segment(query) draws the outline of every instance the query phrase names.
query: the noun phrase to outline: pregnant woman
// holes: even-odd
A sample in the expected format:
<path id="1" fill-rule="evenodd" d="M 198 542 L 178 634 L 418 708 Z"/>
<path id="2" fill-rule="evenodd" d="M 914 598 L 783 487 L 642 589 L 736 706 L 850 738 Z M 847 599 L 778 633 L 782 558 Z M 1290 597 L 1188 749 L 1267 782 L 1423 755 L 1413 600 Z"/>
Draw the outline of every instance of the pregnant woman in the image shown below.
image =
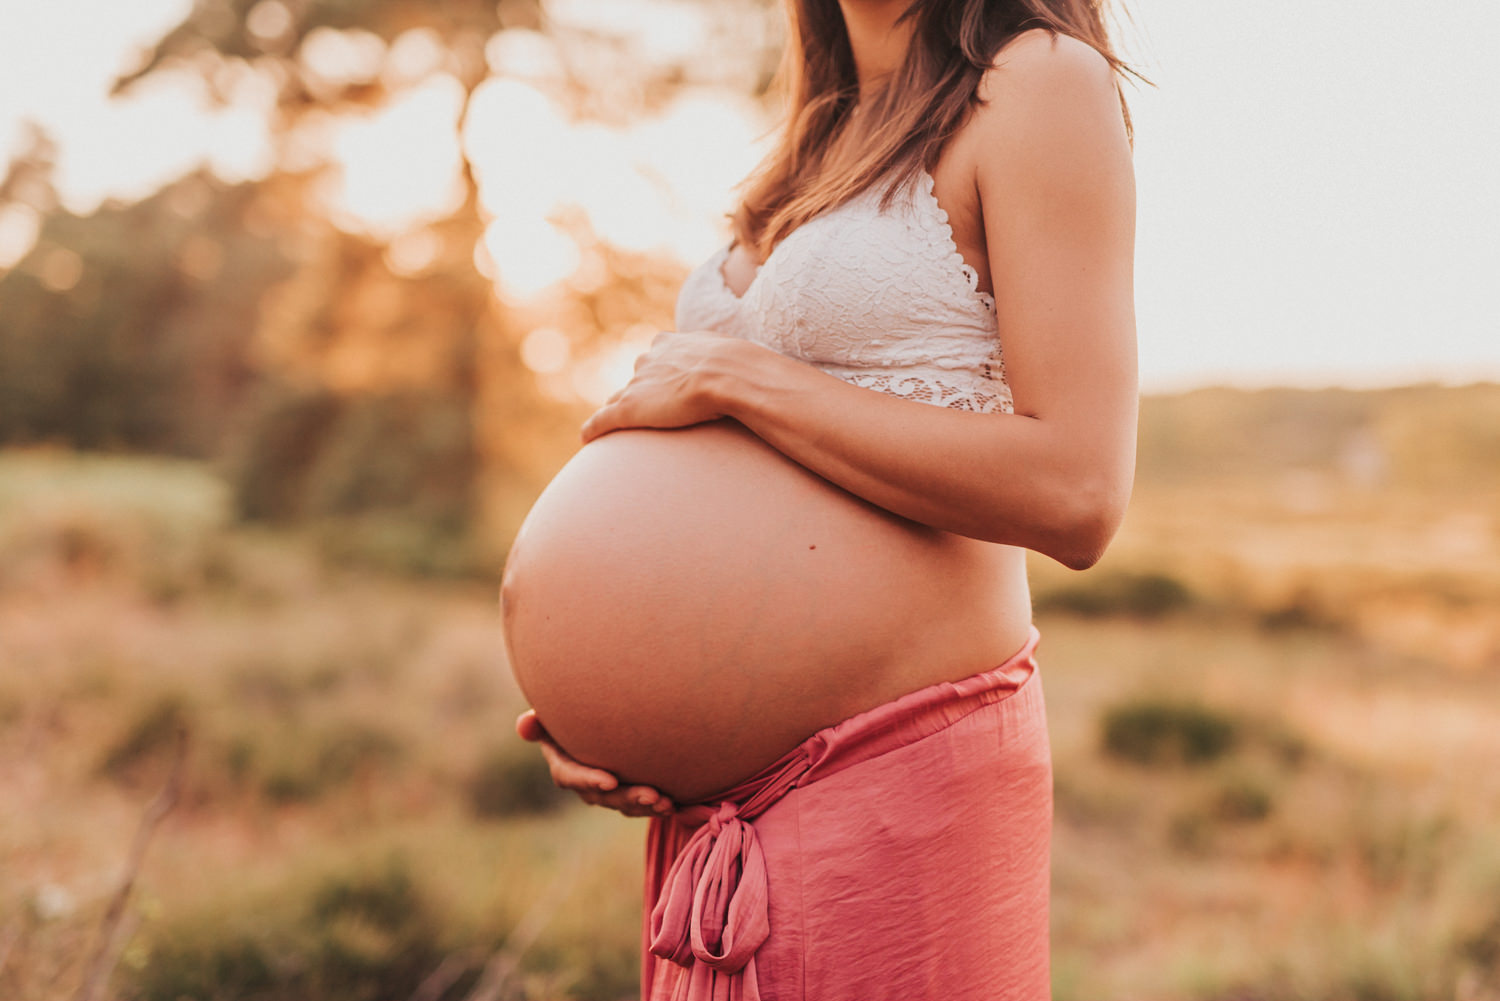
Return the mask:
<path id="1" fill-rule="evenodd" d="M 748 182 L 729 244 L 702 264 L 681 287 L 674 331 L 658 335 L 625 386 L 583 425 L 584 445 L 535 503 L 508 558 L 501 596 L 510 665 L 532 708 L 517 723 L 522 737 L 539 742 L 557 782 L 583 799 L 650 819 L 643 940 L 643 998 L 853 1001 L 1047 998 L 1051 766 L 1024 558 L 1030 549 L 1079 570 L 1098 560 L 1121 521 L 1132 484 L 1137 396 L 1133 302 L 1134 193 L 1129 124 L 1099 6 L 1089 0 L 790 0 L 789 114 L 780 142 Z"/>

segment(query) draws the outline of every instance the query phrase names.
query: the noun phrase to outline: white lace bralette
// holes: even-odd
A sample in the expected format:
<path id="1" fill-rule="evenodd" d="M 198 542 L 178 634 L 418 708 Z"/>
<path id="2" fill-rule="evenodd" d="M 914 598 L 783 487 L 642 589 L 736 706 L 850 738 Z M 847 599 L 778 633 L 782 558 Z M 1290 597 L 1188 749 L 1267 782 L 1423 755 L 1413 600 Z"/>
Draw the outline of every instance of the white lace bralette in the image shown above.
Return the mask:
<path id="1" fill-rule="evenodd" d="M 879 207 L 884 181 L 799 226 L 776 247 L 740 298 L 727 286 L 721 270 L 733 246 L 725 245 L 686 278 L 677 297 L 675 321 L 678 331 L 709 330 L 759 343 L 855 384 L 914 401 L 975 412 L 1013 412 L 1012 395 L 1004 373 L 993 297 L 977 290 L 978 275 L 957 250 L 946 212 L 935 199 L 933 178 L 926 170 L 882 212 Z"/>

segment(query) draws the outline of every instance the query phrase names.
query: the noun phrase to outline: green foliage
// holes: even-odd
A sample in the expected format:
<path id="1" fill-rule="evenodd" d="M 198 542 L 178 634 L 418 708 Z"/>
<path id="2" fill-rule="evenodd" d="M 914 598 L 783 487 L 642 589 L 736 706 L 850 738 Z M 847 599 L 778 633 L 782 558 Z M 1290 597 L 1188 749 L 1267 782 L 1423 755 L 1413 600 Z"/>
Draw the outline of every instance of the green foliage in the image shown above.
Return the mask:
<path id="1" fill-rule="evenodd" d="M 530 955 L 528 965 L 540 973 L 552 973 L 552 979 L 565 987 L 565 996 L 583 1001 L 617 1001 L 638 996 L 640 981 L 640 960 L 637 942 L 618 939 L 611 941 L 600 941 L 571 939 L 540 944 Z"/>
<path id="2" fill-rule="evenodd" d="M 341 397 L 328 390 L 271 383 L 264 386 L 239 433 L 228 466 L 236 511 L 246 519 L 274 522 L 312 521 L 323 524 L 324 550 L 342 562 L 370 562 L 391 570 L 435 574 L 472 572 L 477 559 L 467 533 L 479 464 L 466 402 L 436 391 Z"/>
<path id="3" fill-rule="evenodd" d="M 1106 573 L 1088 574 L 1084 582 L 1054 588 L 1038 594 L 1034 600 L 1034 608 L 1039 613 L 1063 612 L 1088 617 L 1121 616 L 1151 620 L 1191 608 L 1197 600 L 1190 587 L 1173 576 L 1158 572 L 1136 573 Z"/>
<path id="4" fill-rule="evenodd" d="M 554 785 L 544 759 L 535 746 L 514 739 L 491 748 L 483 757 L 466 784 L 469 807 L 476 817 L 493 818 L 547 811 L 568 800 L 569 795 Z"/>
<path id="5" fill-rule="evenodd" d="M 47 216 L 34 251 L 0 279 L 0 446 L 45 443 L 83 449 L 158 453 L 223 460 L 232 474 L 236 513 L 262 521 L 337 519 L 374 512 L 398 516 L 409 527 L 393 546 L 390 528 L 358 530 L 343 552 L 374 552 L 380 565 L 449 574 L 463 559 L 474 509 L 478 462 L 472 426 L 476 316 L 485 308 L 489 285 L 471 270 L 404 282 L 384 270 L 378 245 L 343 234 L 330 239 L 331 251 L 294 266 L 267 225 L 288 195 L 273 181 L 229 187 L 204 174 L 185 177 L 135 205 L 106 207 L 85 220 L 57 209 Z M 377 378 L 363 391 L 334 393 L 313 363 L 335 343 L 361 340 L 368 355 L 379 357 L 417 338 L 433 344 L 435 374 L 418 385 L 411 376 Z M 286 375 L 275 374 L 256 350 L 259 330 L 274 323 L 281 351 L 297 360 Z M 58 291 L 51 276 L 59 259 L 78 275 L 75 286 Z M 357 305 L 381 295 L 398 307 L 379 311 Z M 165 602 L 179 598 L 182 589 L 165 580 L 158 594 Z"/>
<path id="6" fill-rule="evenodd" d="M 186 177 L 151 197 L 124 207 L 108 206 L 84 219 L 58 210 L 47 217 L 33 252 L 0 280 L 0 444 L 52 442 L 88 449 L 126 449 L 205 457 L 215 452 L 250 378 L 247 348 L 256 326 L 260 295 L 290 269 L 273 238 L 251 234 L 239 221 L 257 190 L 253 184 L 231 189 L 204 174 Z M 78 275 L 77 284 L 62 295 L 44 283 L 52 261 L 63 258 Z M 214 260 L 216 272 L 233 280 L 206 281 L 184 268 L 189 251 Z"/>
<path id="7" fill-rule="evenodd" d="M 319 521 L 314 531 L 321 554 L 332 565 L 351 568 L 369 568 L 402 575 L 425 577 L 498 579 L 497 560 L 486 548 L 477 542 L 466 526 L 450 521 L 423 521 L 404 514 L 377 514 Z"/>
<path id="8" fill-rule="evenodd" d="M 1102 742 L 1104 750 L 1112 756 L 1142 765 L 1203 764 L 1219 759 L 1235 748 L 1241 736 L 1241 725 L 1236 719 L 1218 710 L 1202 705 L 1145 698 L 1112 707 L 1102 717 Z"/>
<path id="9" fill-rule="evenodd" d="M 232 443 L 228 464 L 233 505 L 238 516 L 249 520 L 288 521 L 301 514 L 307 506 L 303 498 L 306 483 L 317 460 L 319 447 L 338 415 L 339 400 L 330 392 L 313 388 L 300 389 L 277 383 L 261 386 L 249 406 L 245 424 Z"/>
<path id="10" fill-rule="evenodd" d="M 251 780 L 269 800 L 280 802 L 310 801 L 343 786 L 359 776 L 390 769 L 405 760 L 406 745 L 387 730 L 368 724 L 344 722 L 306 733 L 292 726 L 278 728 L 277 732 L 263 735 L 260 742 L 243 739 L 230 744 L 225 761 L 232 773 Z"/>
<path id="11" fill-rule="evenodd" d="M 534 879 L 460 879 L 465 890 L 477 890 L 484 903 L 477 911 L 433 873 L 440 869 L 454 870 L 453 860 L 421 862 L 401 851 L 358 857 L 312 876 L 292 875 L 262 890 L 228 894 L 211 906 L 175 913 L 164 921 L 148 923 L 140 935 L 140 961 L 126 966 L 119 994 L 134 1001 L 181 1001 L 185 998 L 230 1001 L 386 1001 L 409 998 L 441 966 L 453 975 L 446 989 L 431 997 L 453 1001 L 470 996 L 486 960 L 506 941 L 518 918 L 536 904 Z M 520 967 L 505 996 L 610 1001 L 632 995 L 638 986 L 638 876 L 627 862 L 638 857 L 634 850 L 619 855 L 619 879 L 608 882 L 609 899 L 585 901 L 573 896 L 519 959 Z M 491 853 L 511 838 L 486 842 Z M 536 857 L 528 865 L 555 865 Z"/>
<path id="12" fill-rule="evenodd" d="M 442 392 L 410 392 L 360 396 L 342 401 L 337 419 L 305 484 L 305 515 L 350 515 L 375 510 L 400 510 L 428 523 L 461 525 L 466 521 L 477 464 L 468 401 Z"/>
<path id="13" fill-rule="evenodd" d="M 204 759 L 196 770 L 196 783 L 201 794 L 214 795 L 214 782 L 227 779 L 232 787 L 250 788 L 273 802 L 306 802 L 329 794 L 359 777 L 388 771 L 408 760 L 408 746 L 387 728 L 346 719 L 303 728 L 285 704 L 273 724 L 231 736 L 195 725 L 195 711 L 183 696 L 169 694 L 147 704 L 107 747 L 98 764 L 98 773 L 118 782 L 137 784 L 144 780 L 173 747 L 179 735 L 193 728 Z"/>
<path id="14" fill-rule="evenodd" d="M 133 979 L 130 995 L 142 1001 L 180 1001 L 184 998 L 221 999 L 253 998 L 257 1001 L 378 1001 L 409 997 L 446 955 L 435 910 L 401 857 L 393 857 L 382 864 L 328 875 L 267 915 L 258 908 L 231 914 L 197 915 L 171 923 L 151 936 L 147 961 Z"/>
<path id="15" fill-rule="evenodd" d="M 1500 989 L 1500 905 L 1492 903 L 1490 911 L 1460 933 L 1455 948 L 1456 956 L 1463 965 L 1469 968 L 1473 977 L 1484 985 Z M 1490 898 L 1492 902 L 1500 898 L 1493 894 Z"/>

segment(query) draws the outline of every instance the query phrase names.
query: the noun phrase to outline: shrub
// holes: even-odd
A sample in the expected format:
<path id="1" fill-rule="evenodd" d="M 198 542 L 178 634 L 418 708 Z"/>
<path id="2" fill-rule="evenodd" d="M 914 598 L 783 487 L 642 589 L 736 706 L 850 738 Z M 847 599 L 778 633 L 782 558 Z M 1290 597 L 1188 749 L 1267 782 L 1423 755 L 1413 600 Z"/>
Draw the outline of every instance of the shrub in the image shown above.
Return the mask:
<path id="1" fill-rule="evenodd" d="M 1169 843 L 1180 852 L 1191 855 L 1203 855 L 1208 853 L 1212 847 L 1213 828 L 1209 818 L 1199 810 L 1187 810 L 1173 816 L 1167 831 Z"/>
<path id="2" fill-rule="evenodd" d="M 1326 631 L 1339 629 L 1341 625 L 1338 619 L 1327 607 L 1325 599 L 1312 587 L 1302 586 L 1280 602 L 1258 612 L 1256 620 L 1260 628 L 1267 632 Z"/>
<path id="3" fill-rule="evenodd" d="M 468 802 L 472 811 L 477 817 L 492 818 L 524 813 L 535 813 L 552 809 L 567 799 L 568 794 L 554 785 L 544 759 L 533 747 L 514 740 L 489 750 L 467 783 Z"/>
<path id="4" fill-rule="evenodd" d="M 314 935 L 311 976 L 319 998 L 378 999 L 393 996 L 409 996 L 444 956 L 435 939 L 432 917 L 405 864 L 395 857 L 375 871 L 343 874 L 325 879 L 312 895 L 305 926 Z"/>
<path id="5" fill-rule="evenodd" d="M 364 722 L 335 722 L 318 729 L 303 730 L 291 716 L 269 727 L 253 726 L 217 741 L 215 760 L 220 774 L 230 786 L 259 793 L 274 803 L 310 802 L 362 776 L 387 771 L 399 765 L 409 752 L 406 743 L 387 730 Z"/>
<path id="6" fill-rule="evenodd" d="M 236 509 L 246 519 L 276 522 L 381 514 L 433 526 L 467 525 L 471 516 L 478 465 L 468 402 L 447 392 L 415 391 L 345 397 L 325 388 L 267 382 L 260 389 L 231 452 L 228 464 Z"/>
<path id="7" fill-rule="evenodd" d="M 273 801 L 287 802 L 312 800 L 348 782 L 363 772 L 388 768 L 400 761 L 405 751 L 405 745 L 390 732 L 365 724 L 345 723 L 314 734 L 304 741 L 293 741 L 290 746 L 280 746 L 261 774 L 262 792 Z M 240 767 L 242 773 L 255 771 L 254 750 L 249 761 Z"/>
<path id="8" fill-rule="evenodd" d="M 438 934 L 439 917 L 416 884 L 407 865 L 397 856 L 381 864 L 329 874 L 288 901 L 284 893 L 273 914 L 253 907 L 228 915 L 198 914 L 177 921 L 152 936 L 146 962 L 135 978 L 131 995 L 143 1001 L 179 1001 L 183 998 L 254 998 L 260 1001 L 373 1001 L 409 997 L 448 952 Z"/>
<path id="9" fill-rule="evenodd" d="M 1234 749 L 1240 737 L 1240 724 L 1230 716 L 1206 706 L 1145 699 L 1107 709 L 1102 718 L 1103 748 L 1112 756 L 1144 765 L 1177 764 L 1197 765 L 1215 760 Z"/>
<path id="10" fill-rule="evenodd" d="M 180 734 L 185 734 L 190 727 L 189 712 L 185 701 L 180 695 L 164 695 L 144 707 L 137 716 L 110 745 L 101 759 L 97 769 L 100 774 L 119 782 L 134 783 L 141 781 L 146 771 L 172 749 Z"/>
<path id="11" fill-rule="evenodd" d="M 1270 753 L 1274 761 L 1283 768 L 1293 770 L 1302 769 L 1312 759 L 1314 752 L 1306 737 L 1292 729 L 1285 721 L 1271 721 L 1260 724 L 1256 738 Z"/>
<path id="12" fill-rule="evenodd" d="M 1422 816 L 1404 811 L 1396 816 L 1383 814 L 1366 805 L 1358 814 L 1358 821 L 1351 833 L 1354 848 L 1370 882 L 1377 887 L 1390 888 L 1405 884 L 1420 887 L 1429 887 L 1442 869 L 1449 854 L 1453 820 L 1445 814 Z"/>
<path id="13" fill-rule="evenodd" d="M 1271 792 L 1262 784 L 1251 778 L 1240 776 L 1227 780 L 1219 789 L 1213 798 L 1212 813 L 1216 819 L 1232 823 L 1255 822 L 1267 818 L 1273 810 L 1273 798 Z"/>
<path id="14" fill-rule="evenodd" d="M 563 997 L 603 1001 L 637 997 L 639 990 L 639 947 L 632 941 L 601 942 L 594 940 L 540 942 L 528 953 L 526 966 L 534 971 L 528 978 L 526 996 Z M 531 993 L 539 987 L 544 993 Z"/>
<path id="15" fill-rule="evenodd" d="M 316 524 L 314 533 L 321 555 L 332 566 L 357 569 L 367 568 L 408 576 L 450 578 L 488 578 L 494 575 L 494 557 L 475 538 L 466 525 L 453 519 L 442 521 L 423 521 L 408 515 L 379 513 L 321 520 Z"/>
<path id="16" fill-rule="evenodd" d="M 1091 574 L 1083 583 L 1054 589 L 1038 595 L 1034 603 L 1036 612 L 1058 612 L 1088 617 L 1124 616 L 1141 619 L 1156 619 L 1195 606 L 1197 597 L 1183 582 L 1165 573 L 1137 573 Z"/>
<path id="17" fill-rule="evenodd" d="M 1460 935 L 1456 950 L 1459 959 L 1468 966 L 1485 982 L 1500 988 L 1500 906 L 1481 924 L 1474 926 L 1466 933 Z"/>

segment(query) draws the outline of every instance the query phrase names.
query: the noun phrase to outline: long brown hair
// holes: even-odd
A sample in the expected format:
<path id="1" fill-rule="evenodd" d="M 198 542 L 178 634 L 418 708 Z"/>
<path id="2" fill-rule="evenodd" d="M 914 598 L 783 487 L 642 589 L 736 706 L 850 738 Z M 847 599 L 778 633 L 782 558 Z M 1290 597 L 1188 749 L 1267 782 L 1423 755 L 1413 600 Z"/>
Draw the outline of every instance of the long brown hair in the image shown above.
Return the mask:
<path id="1" fill-rule="evenodd" d="M 778 76 L 790 102 L 779 142 L 743 184 L 745 195 L 732 220 L 736 239 L 764 259 L 785 236 L 812 217 L 855 196 L 888 175 L 895 175 L 882 200 L 882 207 L 923 168 L 933 169 L 946 142 L 957 132 L 978 100 L 978 84 L 1003 45 L 1022 31 L 1037 27 L 1076 38 L 1098 50 L 1119 77 L 1126 73 L 1148 81 L 1114 55 L 1103 19 L 1103 0 L 912 0 L 896 23 L 916 20 L 904 63 L 878 92 L 867 97 L 866 125 L 850 124 L 850 114 L 859 98 L 855 62 L 838 0 L 786 0 L 788 41 Z M 1134 141 L 1129 112 L 1118 78 L 1116 83 L 1128 136 Z"/>

